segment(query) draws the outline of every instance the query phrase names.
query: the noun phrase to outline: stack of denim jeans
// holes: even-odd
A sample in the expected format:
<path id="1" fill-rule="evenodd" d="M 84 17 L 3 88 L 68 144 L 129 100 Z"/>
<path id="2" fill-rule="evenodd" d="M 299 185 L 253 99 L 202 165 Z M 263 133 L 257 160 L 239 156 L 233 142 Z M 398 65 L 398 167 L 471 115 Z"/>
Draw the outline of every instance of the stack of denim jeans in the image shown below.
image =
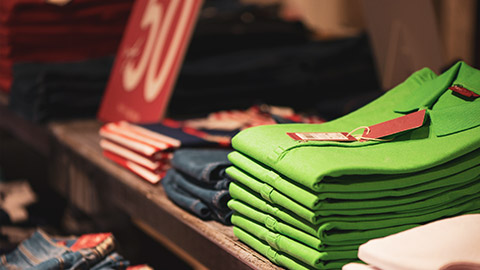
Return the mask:
<path id="1" fill-rule="evenodd" d="M 41 270 L 52 269 L 91 269 L 95 270 L 106 269 L 125 269 L 131 264 L 115 251 L 115 241 L 113 236 L 109 233 L 85 235 L 78 237 L 60 238 L 52 237 L 43 231 L 38 230 L 29 238 L 23 241 L 16 249 L 9 253 L 1 255 L 0 266 L 0 270 L 27 269 L 37 269 Z"/>
<path id="2" fill-rule="evenodd" d="M 13 68 L 13 74 L 14 78 L 10 94 L 9 108 L 26 119 L 36 122 L 43 122 L 51 120 L 94 117 L 100 104 L 113 62 L 113 57 L 103 57 L 101 58 L 70 62 L 45 63 L 33 62 L 16 63 Z"/>
<path id="3" fill-rule="evenodd" d="M 225 169 L 231 165 L 227 157 L 231 150 L 211 149 L 191 149 L 185 148 L 176 151 L 172 160 L 172 167 L 163 179 L 162 184 L 167 195 L 174 203 L 202 219 L 212 219 L 220 222 L 224 224 L 230 225 L 230 219 L 232 212 L 227 205 L 230 198 L 228 187 L 231 181 L 225 173 Z"/>
<path id="4" fill-rule="evenodd" d="M 121 38 L 133 3 L 133 0 L 114 0 L 98 1 L 84 0 L 58 1 L 14 0 L 2 0 L 0 4 L 0 91 L 9 91 L 12 83 L 12 68 L 15 63 L 24 62 L 45 62 L 76 61 L 106 56 L 114 54 Z"/>
<path id="5" fill-rule="evenodd" d="M 229 188 L 232 199 L 228 206 L 236 212 L 231 216 L 235 235 L 274 262 L 291 269 L 337 269 L 350 262 L 358 260 L 357 255 L 358 246 L 372 239 L 386 236 L 443 218 L 480 212 L 480 72 L 461 61 L 439 76 L 427 68 L 422 69 L 379 98 L 358 110 L 336 120 L 319 125 L 303 124 L 287 124 L 255 127 L 242 131 L 231 140 L 235 151 L 228 156 L 234 166 L 227 168 L 227 173 L 235 180 Z M 364 132 L 357 135 L 354 131 L 359 129 Z"/>

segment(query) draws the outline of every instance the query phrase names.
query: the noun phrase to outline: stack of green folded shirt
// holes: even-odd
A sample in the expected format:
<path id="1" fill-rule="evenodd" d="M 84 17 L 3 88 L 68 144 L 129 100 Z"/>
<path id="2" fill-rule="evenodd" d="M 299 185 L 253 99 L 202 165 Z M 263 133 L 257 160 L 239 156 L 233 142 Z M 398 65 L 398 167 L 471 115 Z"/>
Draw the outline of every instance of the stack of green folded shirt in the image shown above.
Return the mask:
<path id="1" fill-rule="evenodd" d="M 243 131 L 233 138 L 232 144 L 236 151 L 228 156 L 233 165 L 226 172 L 236 181 L 230 185 L 231 200 L 228 206 L 235 211 L 232 218 L 235 236 L 277 264 L 292 269 L 338 269 L 345 263 L 357 260 L 357 250 L 359 245 L 371 239 L 385 236 L 436 220 L 467 213 L 480 213 L 480 98 L 476 98 L 480 92 L 480 72 L 460 61 L 439 77 L 427 68 L 413 74 L 405 81 L 376 100 L 356 111 L 339 119 L 321 125 L 303 124 L 290 124 L 254 127 Z M 296 132 L 349 132 L 359 127 L 370 126 L 426 109 L 426 117 L 422 126 L 379 140 L 342 142 L 334 141 L 300 141 L 292 139 L 287 133 Z M 453 85 L 463 91 L 451 91 Z"/>

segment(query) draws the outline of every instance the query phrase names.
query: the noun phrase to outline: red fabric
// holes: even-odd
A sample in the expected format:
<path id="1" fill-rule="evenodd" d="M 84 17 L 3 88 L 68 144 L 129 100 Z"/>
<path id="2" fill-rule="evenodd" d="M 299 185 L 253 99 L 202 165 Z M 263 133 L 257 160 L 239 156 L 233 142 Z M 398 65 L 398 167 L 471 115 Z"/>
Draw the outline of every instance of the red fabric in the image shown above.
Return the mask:
<path id="1" fill-rule="evenodd" d="M 81 249 L 88 248 L 93 248 L 99 245 L 103 242 L 108 238 L 112 238 L 113 237 L 112 233 L 98 233 L 96 234 L 86 234 L 79 237 L 75 243 L 75 244 L 69 248 L 73 251 L 77 251 Z"/>
<path id="2" fill-rule="evenodd" d="M 10 78 L 4 78 L 0 77 L 0 91 L 5 92 L 9 92 L 10 90 L 11 85 L 12 81 L 12 79 Z"/>
<path id="3" fill-rule="evenodd" d="M 59 5 L 50 3 L 45 0 L 0 0 L 0 91 L 8 91 L 12 83 L 12 74 L 11 70 L 13 63 L 21 61 L 57 62 L 62 61 L 75 61 L 115 54 L 127 22 L 134 0 L 67 0 L 65 5 Z"/>
<path id="4" fill-rule="evenodd" d="M 48 62 L 69 61 L 73 61 L 99 57 L 115 54 L 118 44 L 119 43 L 113 43 L 109 44 L 101 44 L 97 46 L 83 47 L 78 47 L 67 49 L 60 49 L 40 51 L 26 51 L 14 53 L 13 52 L 5 51 L 0 47 L 0 57 L 4 57 L 8 56 L 11 60 L 15 62 L 24 61 L 37 61 Z"/>
<path id="5" fill-rule="evenodd" d="M 93 14 L 112 14 L 112 12 L 118 11 L 120 6 L 116 6 L 112 4 L 128 3 L 132 6 L 133 0 L 104 0 L 100 1 L 96 0 L 71 0 L 68 4 L 61 6 L 48 3 L 44 0 L 2 0 L 0 3 L 0 21 L 3 22 L 22 21 L 35 22 L 57 22 L 63 18 L 77 18 L 78 11 L 87 10 L 92 7 L 97 7 L 97 9 L 93 9 Z M 29 17 L 21 15 L 18 19 L 16 14 L 21 14 L 25 12 L 31 12 L 30 15 L 33 15 L 34 10 L 36 14 L 32 17 Z M 87 15 L 92 13 L 86 12 Z"/>
<path id="6" fill-rule="evenodd" d="M 77 22 L 96 22 L 100 23 L 106 21 L 110 21 L 118 19 L 123 19 L 129 15 L 132 4 L 132 0 L 107 3 L 111 1 L 103 1 L 96 3 L 97 4 L 68 10 L 64 9 L 52 10 L 36 7 L 27 7 L 21 8 L 11 13 L 2 13 L 0 10 L 0 22 L 6 23 L 8 25 L 39 24 L 51 24 L 61 21 L 66 23 Z"/>

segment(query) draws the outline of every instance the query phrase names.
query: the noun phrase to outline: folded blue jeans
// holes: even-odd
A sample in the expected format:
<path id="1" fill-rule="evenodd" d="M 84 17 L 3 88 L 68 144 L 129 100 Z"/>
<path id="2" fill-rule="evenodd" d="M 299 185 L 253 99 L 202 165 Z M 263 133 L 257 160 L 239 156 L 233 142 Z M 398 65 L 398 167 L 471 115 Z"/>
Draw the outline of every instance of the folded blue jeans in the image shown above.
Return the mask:
<path id="1" fill-rule="evenodd" d="M 228 189 L 228 185 L 231 181 L 224 170 L 232 164 L 227 157 L 231 150 L 221 149 L 180 149 L 176 151 L 172 160 L 172 167 L 185 174 L 202 183 L 213 186 L 216 189 Z"/>
<path id="2" fill-rule="evenodd" d="M 181 207 L 193 213 L 203 219 L 211 218 L 221 222 L 221 223 L 230 225 L 230 218 L 232 211 L 228 208 L 227 204 L 231 197 L 228 190 L 221 190 L 209 189 L 195 184 L 195 180 L 190 179 L 192 178 L 179 172 L 174 169 L 170 169 L 162 180 L 162 184 L 167 195 L 172 201 Z"/>

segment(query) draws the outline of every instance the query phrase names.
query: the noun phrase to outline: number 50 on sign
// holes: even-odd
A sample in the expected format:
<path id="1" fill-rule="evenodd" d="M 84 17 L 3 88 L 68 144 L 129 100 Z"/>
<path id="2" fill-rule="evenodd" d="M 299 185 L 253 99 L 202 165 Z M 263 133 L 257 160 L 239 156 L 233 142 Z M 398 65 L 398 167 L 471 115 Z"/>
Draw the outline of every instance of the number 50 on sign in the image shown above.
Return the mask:
<path id="1" fill-rule="evenodd" d="M 113 121 L 124 120 L 139 123 L 157 122 L 162 118 L 166 108 L 194 26 L 201 4 L 202 0 L 136 0 L 135 4 L 122 40 L 100 109 L 98 119 L 105 121 Z"/>

